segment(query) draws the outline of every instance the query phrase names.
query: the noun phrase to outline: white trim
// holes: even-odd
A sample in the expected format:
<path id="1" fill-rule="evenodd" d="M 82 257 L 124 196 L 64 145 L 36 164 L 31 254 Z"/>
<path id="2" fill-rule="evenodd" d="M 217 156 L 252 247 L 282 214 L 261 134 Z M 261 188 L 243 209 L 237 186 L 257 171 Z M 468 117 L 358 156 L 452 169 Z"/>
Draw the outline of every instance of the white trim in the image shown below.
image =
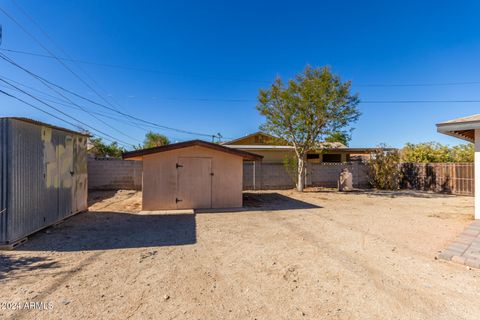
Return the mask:
<path id="1" fill-rule="evenodd" d="M 474 182 L 475 192 L 475 219 L 480 219 L 480 129 L 476 129 L 475 132 L 475 162 L 474 166 L 475 178 Z"/>

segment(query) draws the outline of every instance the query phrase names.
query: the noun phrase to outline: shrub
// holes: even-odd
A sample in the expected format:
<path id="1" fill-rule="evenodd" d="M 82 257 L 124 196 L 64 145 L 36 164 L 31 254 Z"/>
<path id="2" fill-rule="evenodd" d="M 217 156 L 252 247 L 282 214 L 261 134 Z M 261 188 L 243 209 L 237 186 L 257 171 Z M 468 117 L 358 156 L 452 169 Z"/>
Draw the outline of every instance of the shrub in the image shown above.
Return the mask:
<path id="1" fill-rule="evenodd" d="M 474 149 L 473 144 L 463 144 L 452 147 L 434 142 L 425 142 L 416 144 L 407 143 L 401 152 L 401 158 L 402 162 L 411 163 L 441 163 L 464 162 L 473 162 L 474 154 Z"/>
<path id="2" fill-rule="evenodd" d="M 369 180 L 372 187 L 384 190 L 399 190 L 401 178 L 400 157 L 400 153 L 396 150 L 385 151 L 383 146 L 381 146 L 372 154 L 370 159 L 367 161 Z"/>

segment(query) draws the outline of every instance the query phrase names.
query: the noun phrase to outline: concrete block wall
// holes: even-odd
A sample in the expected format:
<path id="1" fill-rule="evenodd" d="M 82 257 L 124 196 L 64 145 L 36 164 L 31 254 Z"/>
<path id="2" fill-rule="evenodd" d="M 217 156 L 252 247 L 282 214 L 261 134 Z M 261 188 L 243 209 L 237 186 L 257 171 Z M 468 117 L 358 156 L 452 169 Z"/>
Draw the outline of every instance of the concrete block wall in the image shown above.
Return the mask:
<path id="1" fill-rule="evenodd" d="M 352 173 L 353 179 L 353 188 L 366 188 L 369 186 L 368 173 L 368 167 L 361 163 L 354 162 L 352 163 L 333 163 L 309 164 L 307 168 L 307 182 L 308 186 L 328 187 L 335 188 L 337 187 L 337 182 L 340 174 L 343 169 L 346 168 Z"/>
<path id="2" fill-rule="evenodd" d="M 142 186 L 142 161 L 138 161 L 115 159 L 88 159 L 88 186 L 89 190 L 116 190 L 120 189 L 141 190 Z"/>
<path id="3" fill-rule="evenodd" d="M 136 161 L 113 159 L 88 159 L 88 184 L 90 190 L 107 190 L 130 189 L 141 190 L 142 186 L 142 161 Z M 262 189 L 289 189 L 295 187 L 294 181 L 287 171 L 282 163 L 244 162 L 243 171 L 243 190 Z M 368 187 L 367 167 L 361 163 L 341 164 L 311 164 L 309 163 L 307 167 L 307 186 L 330 187 L 337 188 L 337 181 L 340 173 L 343 168 L 348 168 L 353 175 L 353 186 L 357 188 L 364 188 Z"/>
<path id="4" fill-rule="evenodd" d="M 369 186 L 368 179 L 368 170 L 367 166 L 361 163 L 342 163 L 328 164 L 324 163 L 316 164 L 308 163 L 307 168 L 306 181 L 308 186 L 327 187 L 336 188 L 339 176 L 342 169 L 347 168 L 352 172 L 353 178 L 353 186 L 356 188 L 366 188 Z M 244 190 L 259 189 L 287 189 L 296 187 L 291 175 L 286 170 L 283 164 L 279 163 L 257 163 L 254 169 L 253 162 L 244 162 Z"/>

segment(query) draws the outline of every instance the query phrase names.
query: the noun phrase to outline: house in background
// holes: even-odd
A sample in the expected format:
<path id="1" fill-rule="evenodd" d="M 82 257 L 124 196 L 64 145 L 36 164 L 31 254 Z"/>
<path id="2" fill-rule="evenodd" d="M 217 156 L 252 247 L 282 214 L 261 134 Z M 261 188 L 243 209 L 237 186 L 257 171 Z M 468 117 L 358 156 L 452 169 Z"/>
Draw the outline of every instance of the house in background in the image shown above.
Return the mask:
<path id="1" fill-rule="evenodd" d="M 295 155 L 293 146 L 289 145 L 285 141 L 281 139 L 263 132 L 256 132 L 237 139 L 222 143 L 223 146 L 245 151 L 263 156 L 263 163 L 282 163 L 284 159 Z M 308 151 L 307 157 L 307 161 L 313 163 L 341 163 L 353 161 L 361 161 L 369 158 L 376 148 L 350 148 L 339 142 L 319 142 L 317 150 Z"/>

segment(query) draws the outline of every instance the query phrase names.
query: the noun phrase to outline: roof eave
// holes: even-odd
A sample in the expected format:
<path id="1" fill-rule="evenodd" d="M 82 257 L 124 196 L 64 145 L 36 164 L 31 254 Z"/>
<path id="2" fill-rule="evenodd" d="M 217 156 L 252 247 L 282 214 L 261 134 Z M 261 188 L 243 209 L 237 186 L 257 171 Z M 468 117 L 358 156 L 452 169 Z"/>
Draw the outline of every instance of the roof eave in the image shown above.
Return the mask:
<path id="1" fill-rule="evenodd" d="M 207 148 L 222 152 L 229 153 L 241 157 L 245 160 L 262 160 L 263 156 L 248 152 L 239 150 L 232 149 L 230 148 L 200 140 L 191 140 L 193 141 L 188 141 L 169 145 L 151 148 L 132 151 L 123 153 L 122 156 L 123 159 L 139 160 L 143 159 L 144 156 L 152 154 L 174 150 L 189 147 L 198 146 Z"/>

